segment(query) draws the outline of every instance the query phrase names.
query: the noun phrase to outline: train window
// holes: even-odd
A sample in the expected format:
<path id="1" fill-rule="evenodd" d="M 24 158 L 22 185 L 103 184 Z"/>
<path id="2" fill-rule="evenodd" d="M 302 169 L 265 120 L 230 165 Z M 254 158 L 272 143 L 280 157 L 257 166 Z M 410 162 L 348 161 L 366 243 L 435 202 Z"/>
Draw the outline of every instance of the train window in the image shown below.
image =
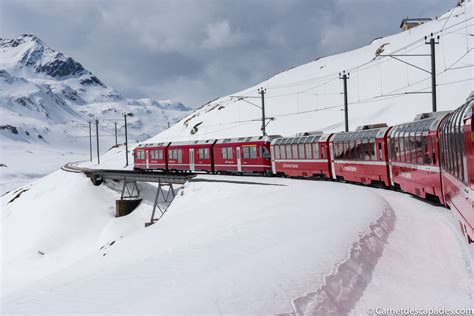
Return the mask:
<path id="1" fill-rule="evenodd" d="M 286 159 L 286 149 L 285 145 L 280 145 L 280 151 L 281 159 Z"/>
<path id="2" fill-rule="evenodd" d="M 317 143 L 313 143 L 312 150 L 313 148 L 313 158 L 315 159 L 319 159 L 319 144 L 316 142 Z"/>
<path id="3" fill-rule="evenodd" d="M 169 159 L 173 159 L 173 150 L 171 149 L 169 150 L 168 151 L 168 157 Z"/>
<path id="4" fill-rule="evenodd" d="M 428 138 L 427 136 L 423 136 L 422 140 L 423 152 L 424 156 L 423 161 L 424 164 L 429 165 L 431 164 L 430 153 L 428 144 Z"/>
<path id="5" fill-rule="evenodd" d="M 372 160 L 376 160 L 375 145 L 375 139 L 369 143 L 370 156 Z"/>
<path id="6" fill-rule="evenodd" d="M 267 159 L 271 158 L 270 154 L 267 147 L 263 146 L 261 146 L 260 149 L 260 157 L 263 158 Z"/>
<path id="7" fill-rule="evenodd" d="M 298 144 L 299 156 L 300 159 L 305 159 L 305 153 L 304 144 Z"/>
<path id="8" fill-rule="evenodd" d="M 407 163 L 411 163 L 411 159 L 412 145 L 411 139 L 409 135 L 409 132 L 405 132 L 404 136 L 405 152 L 405 159 Z"/>
<path id="9" fill-rule="evenodd" d="M 294 144 L 292 146 L 292 153 L 293 159 L 298 159 L 298 151 L 297 146 L 298 145 Z"/>
<path id="10" fill-rule="evenodd" d="M 274 146 L 270 147 L 273 149 L 273 152 L 272 152 L 275 158 L 276 159 L 280 159 L 280 146 L 276 145 L 278 146 Z"/>
<path id="11" fill-rule="evenodd" d="M 221 149 L 222 157 L 223 159 L 227 159 L 227 148 L 223 148 Z"/>
<path id="12" fill-rule="evenodd" d="M 405 141 L 404 133 L 402 132 L 400 132 L 399 142 L 400 148 L 400 161 L 403 162 L 407 162 L 406 157 L 406 151 L 407 149 Z"/>
<path id="13" fill-rule="evenodd" d="M 307 135 L 306 137 L 302 137 L 298 140 L 298 144 L 302 144 L 305 143 L 305 142 L 307 138 Z"/>
<path id="14" fill-rule="evenodd" d="M 436 157 L 436 141 L 434 136 L 432 139 L 432 145 L 431 149 L 432 147 L 431 153 L 432 151 L 432 164 L 435 165 L 437 164 Z"/>
<path id="15" fill-rule="evenodd" d="M 312 159 L 312 152 L 311 145 L 310 143 L 306 143 L 305 146 L 306 155 L 306 159 Z"/>
<path id="16" fill-rule="evenodd" d="M 250 150 L 248 146 L 244 146 L 243 149 L 243 158 L 247 158 L 246 159 L 250 158 Z"/>
<path id="17" fill-rule="evenodd" d="M 369 146 L 370 146 L 368 142 L 365 142 L 363 143 L 364 155 L 364 160 L 370 160 L 370 151 Z M 366 140 L 368 141 L 368 139 Z"/>
<path id="18" fill-rule="evenodd" d="M 257 151 L 256 146 L 253 146 L 249 147 L 249 150 L 250 158 L 253 159 L 257 158 Z"/>
<path id="19" fill-rule="evenodd" d="M 227 159 L 233 159 L 233 148 L 231 147 L 227 147 Z"/>
<path id="20" fill-rule="evenodd" d="M 378 143 L 379 159 L 379 160 L 383 160 L 383 156 L 382 143 Z"/>
<path id="21" fill-rule="evenodd" d="M 416 137 L 415 143 L 416 145 L 416 159 L 417 159 L 416 163 L 419 164 L 423 164 L 423 148 L 422 137 L 419 133 Z"/>
<path id="22" fill-rule="evenodd" d="M 356 155 L 355 160 L 362 160 L 361 158 L 363 154 L 361 150 L 361 144 L 360 140 L 357 140 L 356 143 Z"/>
<path id="23" fill-rule="evenodd" d="M 287 159 L 291 159 L 292 158 L 291 151 L 291 145 L 289 144 L 287 145 L 286 145 L 285 149 L 286 153 L 286 157 Z"/>
<path id="24" fill-rule="evenodd" d="M 325 156 L 325 145 L 322 145 L 321 148 L 321 157 L 322 159 L 326 159 Z"/>
<path id="25" fill-rule="evenodd" d="M 177 155 L 178 163 L 182 163 L 182 149 L 177 149 Z"/>
<path id="26" fill-rule="evenodd" d="M 338 143 L 334 144 L 334 153 L 335 159 L 342 159 L 344 151 L 344 146 L 343 142 L 339 141 Z"/>

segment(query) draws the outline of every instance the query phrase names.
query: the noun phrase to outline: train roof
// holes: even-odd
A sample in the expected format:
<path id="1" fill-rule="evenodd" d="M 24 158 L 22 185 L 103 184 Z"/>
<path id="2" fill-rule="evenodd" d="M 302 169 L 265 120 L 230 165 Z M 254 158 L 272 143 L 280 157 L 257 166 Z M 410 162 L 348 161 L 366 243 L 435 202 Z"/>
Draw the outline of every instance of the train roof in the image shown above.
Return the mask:
<path id="1" fill-rule="evenodd" d="M 276 138 L 272 140 L 271 145 L 296 144 L 300 144 L 311 143 L 318 141 L 324 137 L 322 136 L 327 136 L 329 135 L 324 135 L 320 133 L 317 134 L 313 135 L 309 135 L 299 136 L 299 135 L 292 137 L 282 137 Z"/>
<path id="2" fill-rule="evenodd" d="M 392 134 L 399 131 L 417 132 L 421 132 L 436 131 L 439 125 L 444 118 L 452 112 L 449 111 L 445 111 L 434 114 L 436 115 L 430 115 L 424 118 L 413 121 L 395 125 L 392 130 Z M 422 116 L 419 115 L 415 118 L 422 117 Z"/>
<path id="3" fill-rule="evenodd" d="M 200 140 L 186 141 L 176 142 L 172 142 L 170 146 L 174 146 L 189 145 L 213 145 L 216 141 L 218 139 L 209 139 L 207 140 Z"/>
<path id="4" fill-rule="evenodd" d="M 169 142 L 161 142 L 159 143 L 150 143 L 140 144 L 135 148 L 142 148 L 159 147 L 166 147 L 171 143 Z"/>
<path id="5" fill-rule="evenodd" d="M 332 139 L 332 141 L 339 141 L 352 140 L 361 139 L 363 140 L 379 138 L 384 137 L 384 136 L 389 129 L 391 127 L 377 127 L 379 128 L 362 129 L 354 131 L 346 132 L 342 132 L 336 133 Z"/>
<path id="6" fill-rule="evenodd" d="M 270 142 L 277 137 L 281 137 L 279 136 L 275 136 L 271 135 L 273 136 L 253 136 L 249 137 L 231 138 L 219 139 L 216 144 L 234 143 L 249 142 L 260 142 L 258 141 L 266 142 Z"/>

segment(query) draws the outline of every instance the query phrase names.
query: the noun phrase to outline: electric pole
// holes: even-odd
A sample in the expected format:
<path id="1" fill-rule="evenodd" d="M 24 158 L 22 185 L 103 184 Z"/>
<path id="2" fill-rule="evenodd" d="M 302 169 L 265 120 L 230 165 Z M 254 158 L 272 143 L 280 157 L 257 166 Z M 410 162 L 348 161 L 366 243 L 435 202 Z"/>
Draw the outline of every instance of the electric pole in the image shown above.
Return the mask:
<path id="1" fill-rule="evenodd" d="M 92 142 L 91 127 L 91 120 L 88 121 L 89 127 L 89 139 L 90 147 L 89 145 L 90 149 L 90 160 L 92 163 Z"/>
<path id="2" fill-rule="evenodd" d="M 115 134 L 115 144 L 116 148 L 118 146 L 117 135 L 117 122 L 114 122 Z"/>
<path id="3" fill-rule="evenodd" d="M 261 126 L 262 135 L 265 136 L 267 135 L 266 130 L 266 126 L 265 109 L 264 96 L 267 90 L 262 87 L 258 89 L 258 92 L 261 96 L 261 100 L 262 118 L 262 128 Z"/>
<path id="4" fill-rule="evenodd" d="M 439 42 L 439 37 L 438 35 L 435 42 L 435 36 L 434 38 L 433 33 L 431 33 L 431 36 L 428 42 L 428 36 L 425 36 L 425 44 L 429 44 L 431 49 L 431 65 L 432 97 L 432 111 L 435 112 L 437 111 L 437 103 L 436 82 L 436 68 L 435 49 L 435 45 L 440 43 Z"/>
<path id="5" fill-rule="evenodd" d="M 343 71 L 341 75 L 341 73 L 339 73 L 339 79 L 341 79 L 343 80 L 344 88 L 344 104 L 345 124 L 345 132 L 347 132 L 349 131 L 348 112 L 348 104 L 347 85 L 347 79 L 349 79 L 349 76 L 350 74 Z"/>
<path id="6" fill-rule="evenodd" d="M 99 147 L 99 121 L 97 118 L 95 122 L 96 124 L 96 134 L 97 150 L 97 160 L 98 164 L 100 164 L 100 160 Z"/>
<path id="7" fill-rule="evenodd" d="M 127 125 L 127 113 L 124 113 L 125 130 L 125 140 L 126 156 L 126 166 L 128 166 L 128 142 Z"/>

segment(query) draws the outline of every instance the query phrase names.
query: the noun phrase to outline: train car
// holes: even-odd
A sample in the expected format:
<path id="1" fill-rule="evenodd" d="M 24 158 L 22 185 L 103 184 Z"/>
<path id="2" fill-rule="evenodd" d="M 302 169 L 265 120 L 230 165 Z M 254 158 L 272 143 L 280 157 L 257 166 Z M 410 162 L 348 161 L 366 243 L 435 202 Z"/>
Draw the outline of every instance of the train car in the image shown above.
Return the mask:
<path id="1" fill-rule="evenodd" d="M 328 139 L 331 134 L 324 135 L 320 134 L 283 138 L 276 138 L 271 143 L 272 169 L 274 174 L 284 175 L 292 177 L 310 177 L 331 178 L 330 167 L 328 157 L 329 153 L 328 144 Z"/>
<path id="2" fill-rule="evenodd" d="M 439 129 L 441 168 L 441 172 L 444 196 L 446 203 L 450 208 L 455 216 L 459 221 L 461 230 L 469 243 L 474 240 L 474 125 L 472 120 L 473 116 L 474 102 L 474 93 L 471 94 L 466 103 L 451 113 L 441 124 Z"/>
<path id="3" fill-rule="evenodd" d="M 332 176 L 335 179 L 372 185 L 389 187 L 390 183 L 388 166 L 387 143 L 387 135 L 390 129 L 386 124 L 378 124 L 374 125 L 366 125 L 353 132 L 344 132 L 333 134 L 329 141 Z"/>
<path id="4" fill-rule="evenodd" d="M 164 142 L 160 143 L 142 144 L 137 146 L 134 150 L 134 169 L 138 169 L 149 170 L 153 169 L 162 170 L 167 170 L 167 162 L 168 164 L 167 155 L 167 148 L 170 144 L 170 142 Z"/>
<path id="5" fill-rule="evenodd" d="M 428 113 L 418 116 L 415 121 L 394 126 L 389 134 L 388 140 L 389 144 L 389 163 L 392 186 L 396 188 L 423 198 L 444 204 L 444 200 L 441 183 L 438 138 L 438 128 L 440 123 L 447 114 L 447 112 L 439 112 L 435 113 Z"/>
<path id="6" fill-rule="evenodd" d="M 213 147 L 217 139 L 211 139 L 209 140 L 202 140 L 182 142 L 172 142 L 168 148 L 168 171 L 189 171 L 191 172 L 198 171 L 214 172 L 213 151 Z"/>
<path id="7" fill-rule="evenodd" d="M 274 137 L 268 136 L 257 136 L 255 137 L 227 138 L 218 140 L 214 146 L 214 164 L 216 172 L 227 173 L 260 173 L 271 174 L 271 168 L 270 143 Z"/>

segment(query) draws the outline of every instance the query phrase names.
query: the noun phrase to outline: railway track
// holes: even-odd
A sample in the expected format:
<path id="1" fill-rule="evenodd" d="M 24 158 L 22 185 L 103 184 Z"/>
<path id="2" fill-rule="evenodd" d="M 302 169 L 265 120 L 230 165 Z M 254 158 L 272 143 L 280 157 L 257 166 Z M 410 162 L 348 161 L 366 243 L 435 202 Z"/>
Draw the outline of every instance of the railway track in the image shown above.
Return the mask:
<path id="1" fill-rule="evenodd" d="M 78 167 L 76 162 L 72 162 L 64 165 L 61 169 L 67 172 L 78 173 L 83 173 L 90 179 L 94 185 L 100 185 L 105 179 L 112 180 L 119 180 L 143 182 L 150 182 L 174 184 L 179 184 L 181 185 L 187 182 L 214 182 L 240 184 L 257 185 L 285 186 L 284 185 L 252 181 L 230 180 L 224 178 L 220 179 L 197 178 L 196 176 L 203 174 L 195 173 L 169 173 L 153 171 L 133 170 L 96 169 Z"/>

